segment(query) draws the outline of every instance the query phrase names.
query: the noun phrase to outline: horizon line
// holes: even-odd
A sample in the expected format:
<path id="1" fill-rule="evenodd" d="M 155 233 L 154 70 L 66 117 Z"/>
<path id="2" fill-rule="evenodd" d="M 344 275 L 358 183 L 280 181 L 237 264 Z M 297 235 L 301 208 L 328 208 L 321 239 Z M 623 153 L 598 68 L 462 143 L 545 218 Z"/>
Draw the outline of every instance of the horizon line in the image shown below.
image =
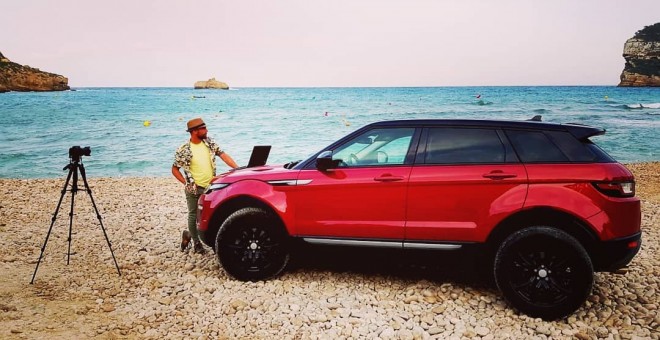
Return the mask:
<path id="1" fill-rule="evenodd" d="M 425 85 L 417 86 L 242 86 L 230 87 L 225 90 L 248 88 L 257 88 L 261 89 L 274 88 L 292 88 L 296 89 L 317 88 L 467 88 L 490 87 L 619 87 L 618 84 L 603 85 L 586 84 L 582 85 L 435 85 L 429 86 Z M 185 88 L 196 90 L 224 90 L 222 89 L 196 89 L 190 86 L 70 86 L 71 89 L 82 88 L 180 88 L 178 89 Z"/>

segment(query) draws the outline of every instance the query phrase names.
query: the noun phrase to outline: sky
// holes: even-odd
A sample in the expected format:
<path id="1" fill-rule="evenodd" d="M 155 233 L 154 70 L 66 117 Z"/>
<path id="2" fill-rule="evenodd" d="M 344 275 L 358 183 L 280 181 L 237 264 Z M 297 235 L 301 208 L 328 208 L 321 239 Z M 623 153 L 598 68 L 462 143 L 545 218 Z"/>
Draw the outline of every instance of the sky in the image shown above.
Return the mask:
<path id="1" fill-rule="evenodd" d="M 660 0 L 561 0 L 546 1 L 514 0 L 325 0 L 206 0 L 186 1 L 164 0 L 0 0 L 0 51 L 12 61 L 66 76 L 71 87 L 192 87 L 195 81 L 215 78 L 234 87 L 468 86 L 551 85 L 617 85 L 625 63 L 622 55 L 624 43 L 639 30 L 660 21 Z"/>

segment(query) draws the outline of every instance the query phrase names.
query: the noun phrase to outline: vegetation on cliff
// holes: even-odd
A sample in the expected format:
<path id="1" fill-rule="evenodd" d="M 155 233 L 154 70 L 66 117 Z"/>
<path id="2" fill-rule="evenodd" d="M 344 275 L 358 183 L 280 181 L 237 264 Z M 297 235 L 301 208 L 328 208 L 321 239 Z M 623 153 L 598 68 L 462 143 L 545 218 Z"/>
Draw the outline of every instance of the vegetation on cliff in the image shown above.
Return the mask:
<path id="1" fill-rule="evenodd" d="M 634 37 L 640 39 L 656 41 L 660 41 L 660 23 L 656 23 L 656 24 L 648 26 L 646 26 L 641 30 L 637 31 Z"/>
<path id="2" fill-rule="evenodd" d="M 623 72 L 620 77 L 621 81 L 618 86 L 660 86 L 660 23 L 657 23 L 638 31 L 633 37 L 627 40 L 624 46 L 623 56 L 626 61 Z"/>

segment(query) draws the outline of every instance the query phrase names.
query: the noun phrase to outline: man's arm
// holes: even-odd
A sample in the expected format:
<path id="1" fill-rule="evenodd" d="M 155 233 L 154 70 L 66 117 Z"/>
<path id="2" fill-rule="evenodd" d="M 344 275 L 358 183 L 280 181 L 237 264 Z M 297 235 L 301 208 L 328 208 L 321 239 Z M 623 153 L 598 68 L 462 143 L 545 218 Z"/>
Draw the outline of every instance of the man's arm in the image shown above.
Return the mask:
<path id="1" fill-rule="evenodd" d="M 185 178 L 184 178 L 179 169 L 180 168 L 174 165 L 172 167 L 172 173 L 175 178 L 180 182 L 183 184 L 186 184 Z"/>
<path id="2" fill-rule="evenodd" d="M 236 163 L 227 153 L 224 152 L 218 156 L 230 167 L 235 169 L 239 166 Z"/>

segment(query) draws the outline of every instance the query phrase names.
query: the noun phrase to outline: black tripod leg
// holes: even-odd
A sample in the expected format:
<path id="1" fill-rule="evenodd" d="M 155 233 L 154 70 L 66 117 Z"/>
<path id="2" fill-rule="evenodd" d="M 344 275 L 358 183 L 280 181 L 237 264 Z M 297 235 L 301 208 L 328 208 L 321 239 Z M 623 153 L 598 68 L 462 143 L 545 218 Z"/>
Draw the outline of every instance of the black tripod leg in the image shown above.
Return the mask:
<path id="1" fill-rule="evenodd" d="M 72 175 L 72 168 L 70 167 L 68 175 L 61 193 L 61 195 L 54 213 L 43 245 L 41 251 L 36 267 L 31 280 L 29 284 L 33 284 L 39 265 L 41 261 L 52 230 L 54 224 L 66 191 L 68 185 Z"/>
<path id="2" fill-rule="evenodd" d="M 93 206 L 95 211 L 102 230 L 109 248 L 115 265 L 119 275 L 121 276 L 121 272 L 113 252 L 112 246 L 102 222 L 102 218 L 98 210 L 93 197 L 92 192 L 90 188 L 86 179 L 85 170 L 83 164 L 79 164 L 80 171 L 85 187 L 85 189 L 90 197 Z"/>
<path id="3" fill-rule="evenodd" d="M 71 191 L 72 195 L 71 199 L 71 203 L 69 217 L 69 226 L 68 241 L 67 262 L 67 266 L 69 263 L 71 253 L 72 231 L 72 227 L 74 208 L 75 197 L 78 190 L 78 175 L 76 167 L 74 162 L 74 165 L 72 169 L 73 173 L 73 179 Z"/>

